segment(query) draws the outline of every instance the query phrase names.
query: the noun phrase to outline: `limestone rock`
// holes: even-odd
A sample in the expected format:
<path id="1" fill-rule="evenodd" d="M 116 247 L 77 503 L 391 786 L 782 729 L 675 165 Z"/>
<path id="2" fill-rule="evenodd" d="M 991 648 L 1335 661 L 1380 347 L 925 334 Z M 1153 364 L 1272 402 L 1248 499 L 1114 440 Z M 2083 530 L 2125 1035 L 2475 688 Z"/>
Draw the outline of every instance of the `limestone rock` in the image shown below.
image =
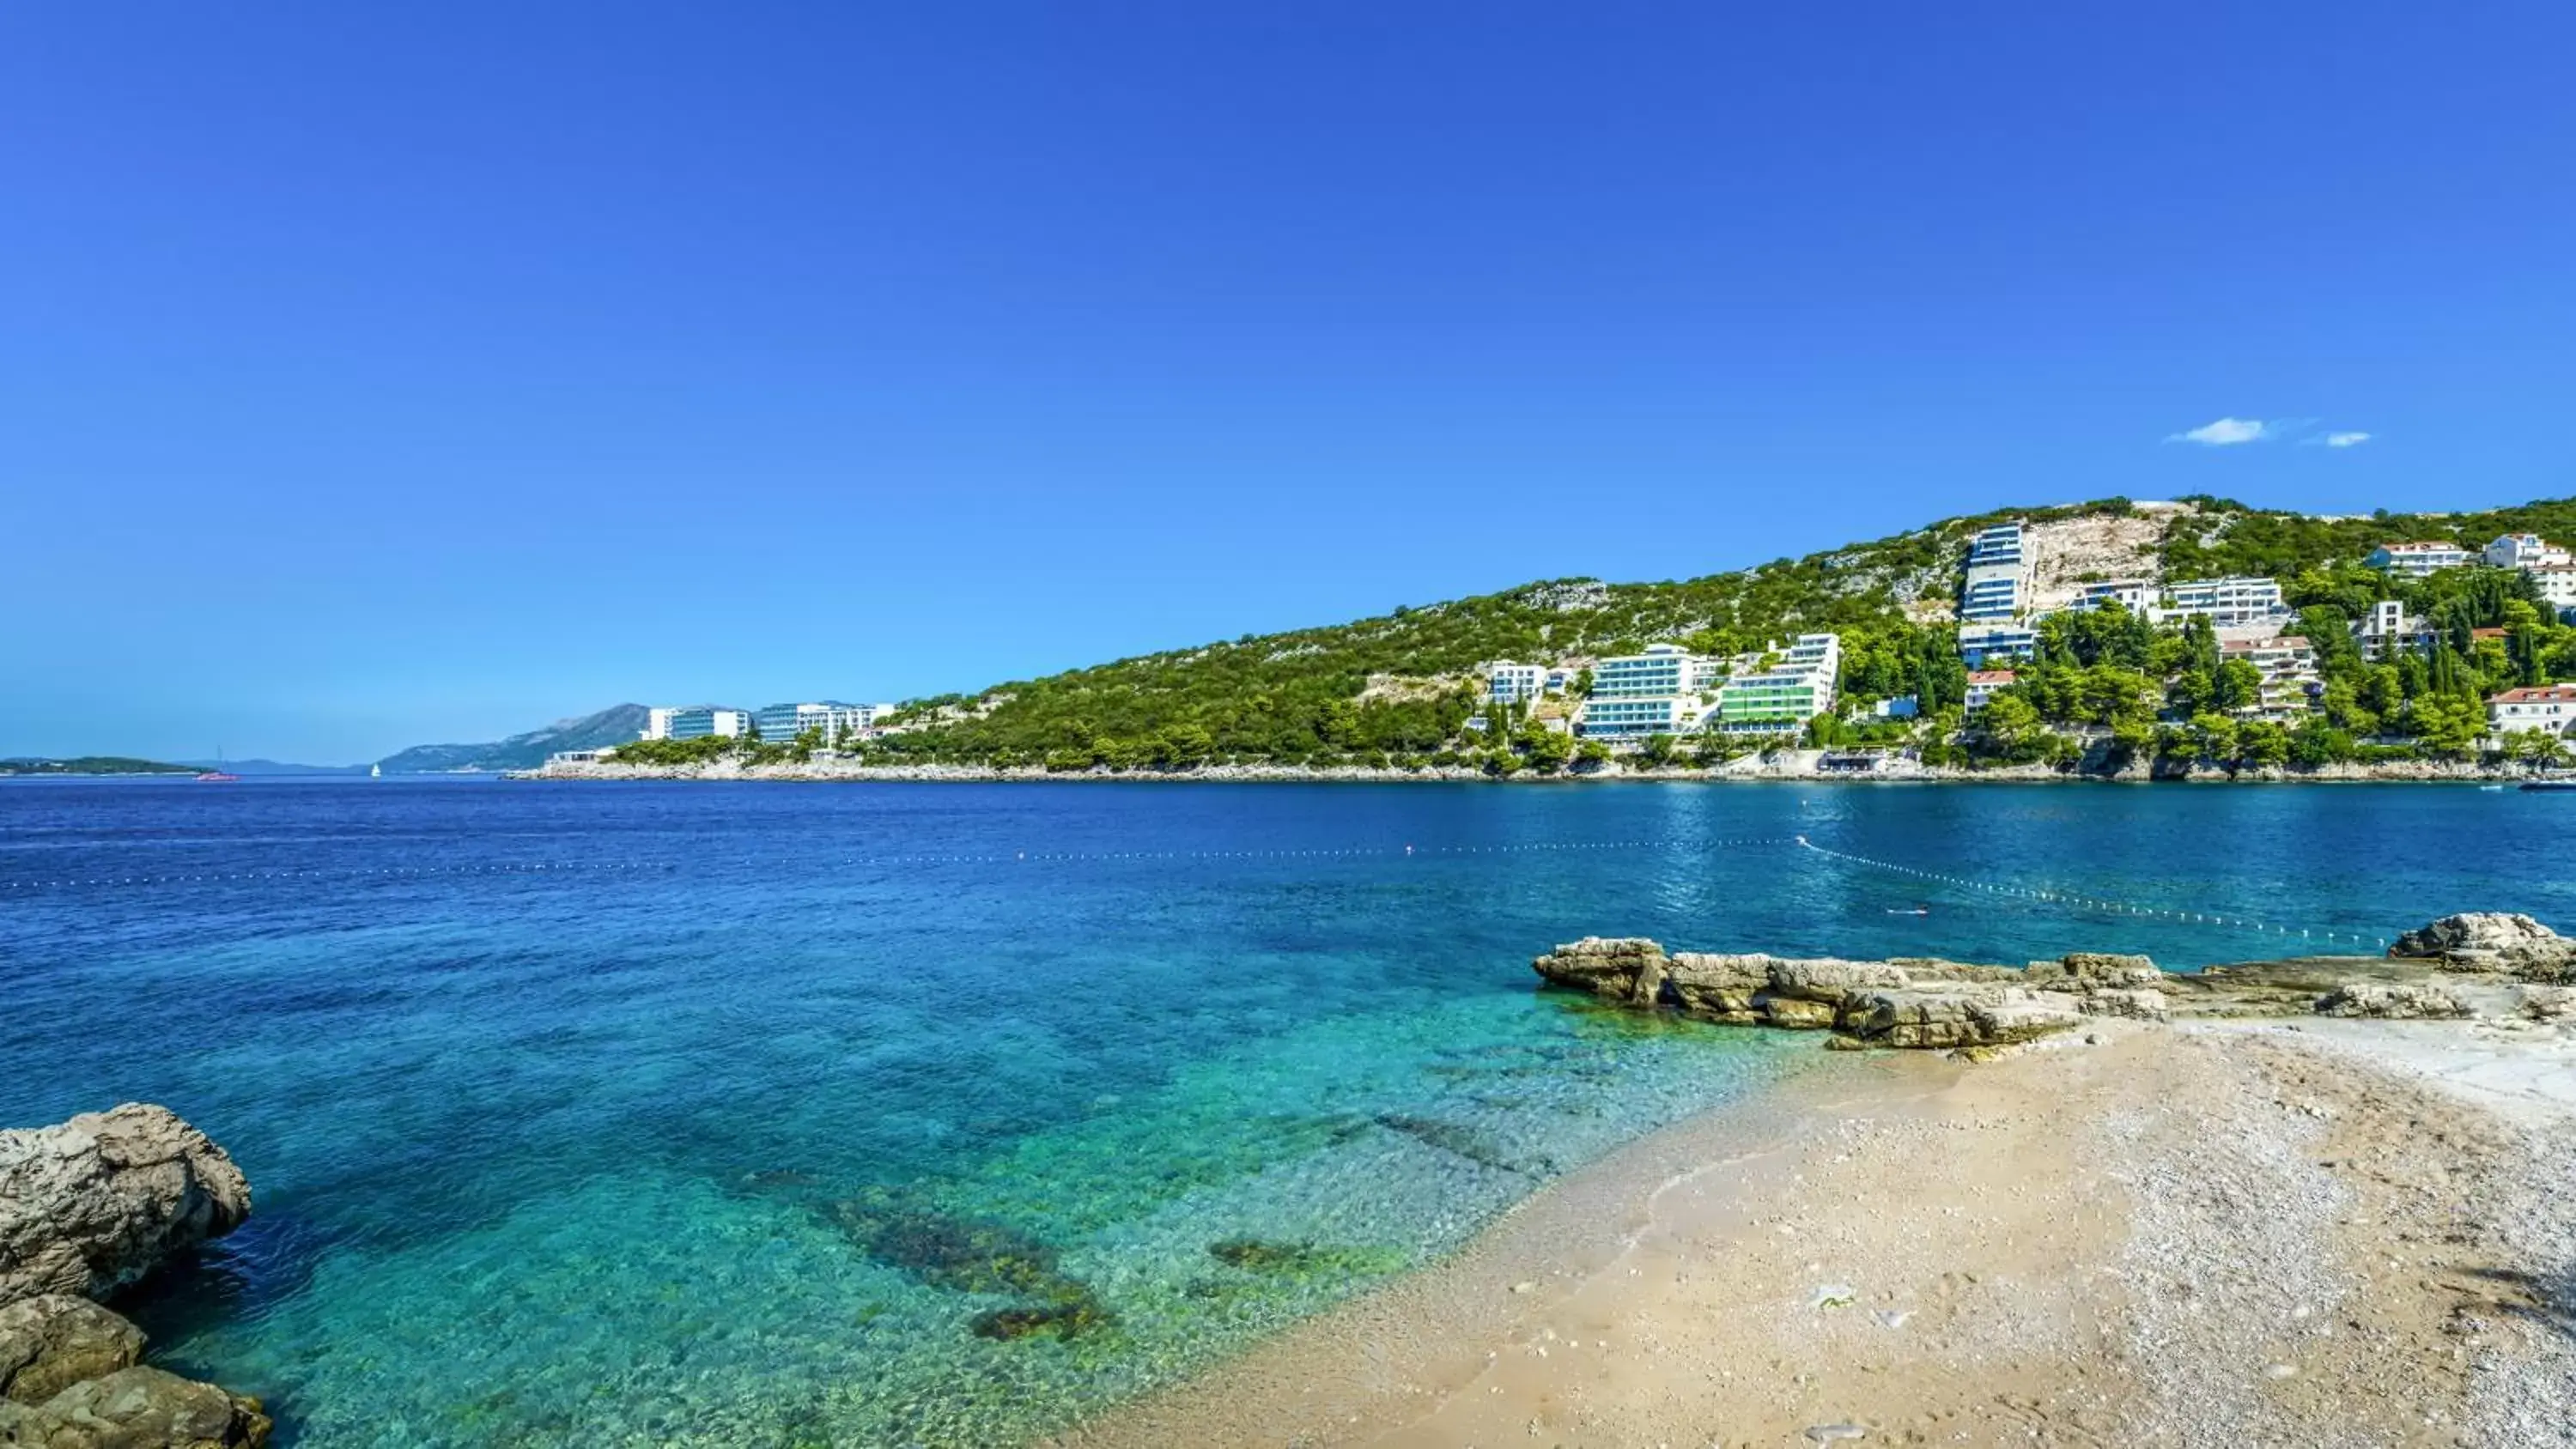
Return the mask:
<path id="1" fill-rule="evenodd" d="M 1591 991 L 1596 995 L 1643 1006 L 1655 1004 L 1670 965 L 1660 944 L 1650 939 L 1586 937 L 1533 960 L 1533 970 L 1553 984 Z"/>
<path id="2" fill-rule="evenodd" d="M 1763 955 L 1733 955 L 1683 952 L 1671 955 L 1663 991 L 1686 1013 L 1726 1024 L 1751 1025 L 1757 1020 L 1753 997 L 1768 985 L 1771 957 Z"/>
<path id="3" fill-rule="evenodd" d="M 250 1212 L 250 1190 L 241 1172 L 219 1146 L 164 1107 L 127 1103 L 104 1113 L 81 1114 L 58 1126 L 0 1131 L 0 1304 L 47 1292 L 101 1297 L 142 1277 L 169 1255 L 230 1231 Z"/>
<path id="4" fill-rule="evenodd" d="M 2458 968 L 2505 972 L 2536 981 L 2576 981 L 2576 941 L 2564 937 L 2527 915 L 2482 911 L 2448 916 L 2399 937 L 2389 951 L 2392 957 L 2433 959 Z"/>
<path id="5" fill-rule="evenodd" d="M 0 1398 L 25 1404 L 40 1404 L 79 1382 L 112 1374 L 138 1363 L 146 1339 L 139 1329 L 118 1315 L 85 1299 L 49 1293 L 0 1308 Z"/>
<path id="6" fill-rule="evenodd" d="M 71 1386 L 37 1407 L 0 1401 L 0 1444 L 38 1449 L 263 1449 L 273 1428 L 259 1401 L 150 1367 L 130 1367 Z"/>
<path id="7" fill-rule="evenodd" d="M 2151 988 L 2113 989 L 2090 990 L 2078 998 L 2079 1010 L 2088 1015 L 2119 1017 L 2146 1020 L 2167 1020 L 2169 1015 L 2169 1000 L 2161 990 Z"/>
<path id="8" fill-rule="evenodd" d="M 1837 1006 L 1854 990 L 1904 988 L 1914 983 L 1907 969 L 1889 962 L 1861 962 L 1827 958 L 1806 960 L 1778 959 L 1770 963 L 1768 986 L 1773 995 Z"/>
<path id="9" fill-rule="evenodd" d="M 2032 962 L 2027 973 L 2032 984 L 2077 991 L 2098 990 L 2129 990 L 2159 987 L 2166 975 L 2148 956 L 2104 953 L 2070 953 L 2053 962 Z"/>
<path id="10" fill-rule="evenodd" d="M 2456 1018 L 2471 1015 L 2470 1008 L 2449 991 L 2439 986 L 2356 982 L 2336 987 L 2317 1002 L 2317 1014 L 2332 1017 L 2403 1018 Z"/>
<path id="11" fill-rule="evenodd" d="M 2561 1021 L 2576 1020 L 2576 987 L 2535 985 L 2521 988 L 2519 1007 L 2524 1016 L 2541 1021 Z"/>

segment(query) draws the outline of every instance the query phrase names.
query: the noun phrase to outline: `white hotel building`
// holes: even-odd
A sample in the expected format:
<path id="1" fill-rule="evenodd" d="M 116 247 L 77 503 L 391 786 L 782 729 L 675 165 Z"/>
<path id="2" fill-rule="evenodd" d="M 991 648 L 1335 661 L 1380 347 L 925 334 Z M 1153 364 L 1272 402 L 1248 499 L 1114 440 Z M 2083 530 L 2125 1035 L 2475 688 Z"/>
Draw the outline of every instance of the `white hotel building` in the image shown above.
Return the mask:
<path id="1" fill-rule="evenodd" d="M 2576 724 L 2576 685 L 2562 684 L 2511 689 L 2490 697 L 2487 703 L 2490 729 L 2496 735 L 2537 730 L 2565 738 L 2571 724 Z"/>
<path id="2" fill-rule="evenodd" d="M 2441 570 L 2465 566 L 2480 559 L 2478 555 L 2454 543 L 2435 541 L 2420 541 L 2381 545 L 2367 557 L 2368 566 L 2410 577 L 2422 577 Z"/>

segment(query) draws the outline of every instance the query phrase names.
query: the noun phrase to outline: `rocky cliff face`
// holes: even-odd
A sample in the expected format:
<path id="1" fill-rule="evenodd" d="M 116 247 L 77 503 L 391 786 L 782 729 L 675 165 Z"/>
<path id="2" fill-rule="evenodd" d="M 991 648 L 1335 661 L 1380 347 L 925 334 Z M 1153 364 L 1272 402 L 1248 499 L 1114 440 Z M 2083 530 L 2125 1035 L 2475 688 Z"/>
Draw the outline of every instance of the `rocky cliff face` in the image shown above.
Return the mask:
<path id="1" fill-rule="evenodd" d="M 164 1107 L 129 1104 L 46 1128 L 0 1131 L 0 1445 L 45 1449 L 260 1449 L 272 1428 L 258 1401 L 140 1364 L 145 1336 L 125 1319 L 92 1301 L 136 1281 L 172 1255 L 233 1230 L 250 1212 L 250 1185 L 223 1149 Z"/>
<path id="2" fill-rule="evenodd" d="M 1874 961 L 1666 951 L 1658 942 L 1640 938 L 1590 938 L 1558 947 L 1532 963 L 1542 980 L 1640 1009 L 1664 1008 L 1716 1023 L 1833 1032 L 1836 1045 L 1930 1049 L 1998 1047 L 2026 1042 L 2103 1017 L 2147 1019 L 2314 1015 L 2433 1019 L 2491 1016 L 2551 1020 L 2576 1014 L 2576 991 L 2541 983 L 2571 979 L 2576 944 L 2521 916 L 2454 916 L 2407 935 L 2390 958 L 2309 958 L 2240 964 L 2187 974 L 2167 974 L 2144 956 L 2080 953 L 2019 967 L 1918 959 Z"/>

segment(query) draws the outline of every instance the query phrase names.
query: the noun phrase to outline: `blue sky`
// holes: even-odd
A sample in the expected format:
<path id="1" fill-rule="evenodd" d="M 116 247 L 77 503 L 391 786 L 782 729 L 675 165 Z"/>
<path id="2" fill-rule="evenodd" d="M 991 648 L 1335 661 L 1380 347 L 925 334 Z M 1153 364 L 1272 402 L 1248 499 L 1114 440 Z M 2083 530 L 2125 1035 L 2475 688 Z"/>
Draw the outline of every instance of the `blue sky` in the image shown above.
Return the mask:
<path id="1" fill-rule="evenodd" d="M 422 740 L 487 738 L 615 702 L 909 696 L 1564 575 L 1685 578 L 2007 503 L 2208 491 L 2317 510 L 2480 504 L 2575 492 L 2576 90 L 2564 78 L 2576 17 L 2563 6 L 1955 6 L 309 4 L 52 6 L 0 10 L 0 473 L 17 626 L 0 639 L 0 751 L 364 759 Z"/>

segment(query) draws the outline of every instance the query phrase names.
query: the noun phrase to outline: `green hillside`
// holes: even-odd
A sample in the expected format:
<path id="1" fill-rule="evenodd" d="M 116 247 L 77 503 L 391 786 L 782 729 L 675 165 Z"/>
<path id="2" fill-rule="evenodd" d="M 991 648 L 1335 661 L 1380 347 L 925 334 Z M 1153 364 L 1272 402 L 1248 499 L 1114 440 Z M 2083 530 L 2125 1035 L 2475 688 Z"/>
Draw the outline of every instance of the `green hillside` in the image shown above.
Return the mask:
<path id="1" fill-rule="evenodd" d="M 2213 642 L 2138 621 L 2118 639 L 2099 634 L 2099 621 L 2049 620 L 2043 652 L 1992 727 L 1968 733 L 1958 712 L 1966 681 L 1948 614 L 1972 535 L 1991 522 L 2129 518 L 2157 530 L 2134 567 L 2170 580 L 2246 573 L 2278 576 L 2303 626 L 2321 635 L 2320 664 L 2340 703 L 2302 757 L 2353 758 L 2363 737 L 2420 736 L 2455 749 L 2467 706 L 2484 689 L 2576 674 L 2576 633 L 2543 616 L 2521 576 L 2473 569 L 2420 582 L 2385 579 L 2359 561 L 2379 543 L 2440 538 L 2477 546 L 2508 530 L 2576 541 L 2576 498 L 2461 514 L 2312 518 L 2200 496 L 2148 513 L 2122 499 L 1991 512 L 1825 553 L 1679 582 L 1609 584 L 1587 579 L 1556 580 L 1328 627 L 1237 638 L 909 704 L 896 722 L 905 728 L 866 747 L 876 761 L 1169 769 L 1223 760 L 1299 764 L 1480 761 L 1493 768 L 1563 767 L 1576 745 L 1462 732 L 1479 707 L 1478 663 L 1499 658 L 1539 663 L 1622 654 L 1667 639 L 1709 655 L 1751 651 L 1801 631 L 1833 630 L 1843 638 L 1841 690 L 1847 705 L 1912 694 L 1926 714 L 1918 725 L 1818 723 L 1808 742 L 1905 742 L 1936 758 L 2036 759 L 2065 754 L 2075 737 L 2111 730 L 2130 749 L 2237 751 L 2242 741 L 2183 723 L 2236 702 L 2243 682 L 2219 669 Z M 2365 666 L 2343 636 L 2344 625 L 2387 596 L 2443 626 L 2457 648 L 2431 659 Z M 2502 644 L 2469 632 L 2509 625 L 2516 633 Z M 2277 744 L 2252 725 L 2257 763 Z M 696 741 L 675 753 L 706 753 L 731 746 Z"/>
<path id="2" fill-rule="evenodd" d="M 63 759 L 27 757 L 0 758 L 0 775 L 193 775 L 198 772 L 194 766 L 130 757 L 104 756 L 83 756 Z"/>

